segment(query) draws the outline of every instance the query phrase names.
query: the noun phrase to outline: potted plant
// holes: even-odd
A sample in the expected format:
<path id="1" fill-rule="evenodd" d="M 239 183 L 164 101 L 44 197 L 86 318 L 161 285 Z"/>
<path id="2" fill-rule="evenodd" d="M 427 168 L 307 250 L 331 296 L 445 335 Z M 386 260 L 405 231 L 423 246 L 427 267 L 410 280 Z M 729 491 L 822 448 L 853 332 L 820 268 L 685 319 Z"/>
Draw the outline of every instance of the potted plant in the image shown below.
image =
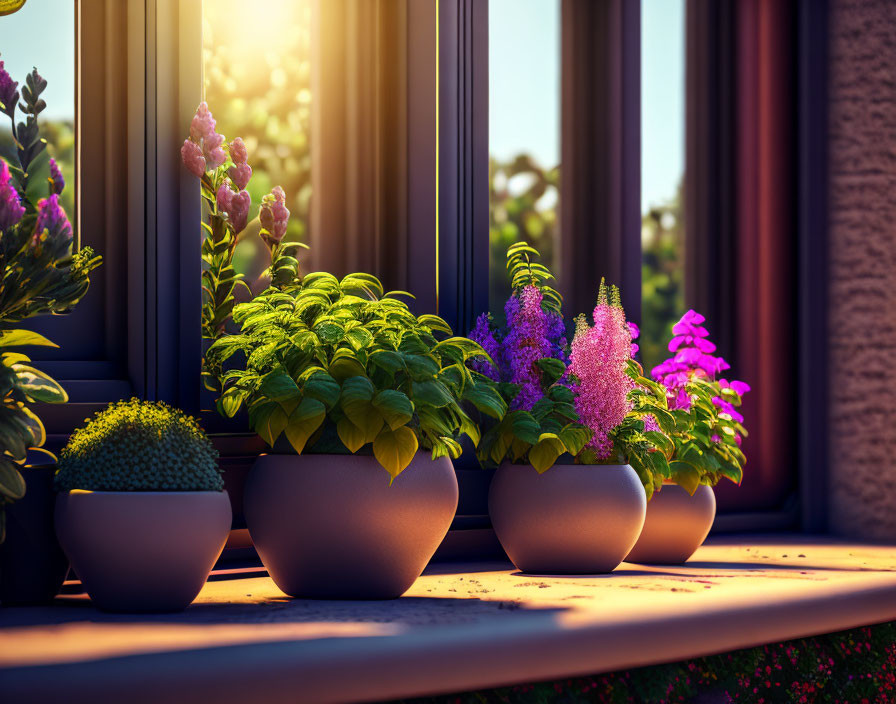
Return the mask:
<path id="1" fill-rule="evenodd" d="M 659 429 L 644 429 L 645 404 L 635 408 L 627 396 L 638 382 L 653 383 L 641 378 L 639 367 L 631 359 L 631 336 L 617 293 L 602 284 L 592 329 L 581 316 L 572 344 L 567 351 L 559 294 L 547 284 L 552 276 L 543 265 L 532 260 L 538 252 L 522 242 L 508 249 L 508 265 L 514 291 L 505 308 L 506 329 L 496 331 L 484 314 L 471 334 L 497 362 L 473 360 L 483 373 L 491 377 L 510 407 L 506 415 L 484 433 L 478 452 L 482 465 L 499 464 L 489 491 L 489 511 L 496 534 L 514 564 L 523 571 L 541 573 L 599 573 L 614 570 L 633 546 L 643 525 L 647 498 L 668 470 L 664 453 L 670 443 Z M 664 410 L 665 396 L 661 391 L 652 405 L 667 424 L 673 420 Z"/>
<path id="2" fill-rule="evenodd" d="M 231 525 L 231 506 L 217 464 L 217 452 L 194 419 L 162 403 L 133 400 L 111 404 L 74 433 L 60 455 L 55 482 L 58 492 L 55 516 L 58 539 L 95 605 L 102 610 L 129 612 L 162 612 L 183 610 L 195 599 L 225 544 Z"/>
<path id="3" fill-rule="evenodd" d="M 218 409 L 231 418 L 245 405 L 252 428 L 274 449 L 258 458 L 246 482 L 244 508 L 249 533 L 274 582 L 288 595 L 315 598 L 395 598 L 405 592 L 422 571 L 447 532 L 457 507 L 458 489 L 451 459 L 460 455 L 459 434 L 479 442 L 479 429 L 460 405 L 463 400 L 500 419 L 506 407 L 494 388 L 464 366 L 467 359 L 486 354 L 477 343 L 452 335 L 449 326 L 436 315 L 415 315 L 371 275 L 354 273 L 342 279 L 320 272 L 309 274 L 287 286 L 272 287 L 232 311 L 241 332 L 223 336 L 207 351 L 210 367 L 224 370 Z"/>
<path id="4" fill-rule="evenodd" d="M 715 518 L 716 502 L 712 488 L 723 477 L 739 484 L 746 459 L 740 447 L 742 437 L 747 435 L 739 409 L 743 396 L 750 388 L 746 383 L 717 377 L 730 366 L 723 358 L 713 355 L 717 348 L 708 338 L 704 316 L 690 309 L 673 327 L 673 336 L 668 347 L 674 355 L 653 369 L 651 375 L 665 387 L 670 407 L 680 420 L 669 435 L 674 446 L 670 462 L 670 475 L 648 507 L 645 525 L 640 538 L 627 559 L 631 562 L 678 564 L 685 562 L 706 539 Z"/>
<path id="5" fill-rule="evenodd" d="M 13 148 L 0 161 L 0 387 L 2 411 L 0 415 L 0 602 L 6 605 L 49 602 L 59 591 L 69 566 L 56 540 L 52 520 L 54 500 L 52 489 L 55 457 L 42 449 L 46 435 L 40 419 L 34 411 L 33 403 L 66 403 L 68 395 L 52 377 L 34 367 L 22 346 L 57 346 L 44 336 L 19 327 L 25 319 L 69 312 L 87 292 L 90 273 L 102 260 L 86 247 L 73 254 L 73 229 L 58 199 L 66 184 L 57 163 L 49 157 L 38 127 L 38 116 L 46 106 L 41 96 L 48 83 L 34 70 L 27 77 L 21 91 L 0 63 L 0 111 L 10 119 Z M 24 113 L 24 120 L 16 124 L 17 104 Z"/>

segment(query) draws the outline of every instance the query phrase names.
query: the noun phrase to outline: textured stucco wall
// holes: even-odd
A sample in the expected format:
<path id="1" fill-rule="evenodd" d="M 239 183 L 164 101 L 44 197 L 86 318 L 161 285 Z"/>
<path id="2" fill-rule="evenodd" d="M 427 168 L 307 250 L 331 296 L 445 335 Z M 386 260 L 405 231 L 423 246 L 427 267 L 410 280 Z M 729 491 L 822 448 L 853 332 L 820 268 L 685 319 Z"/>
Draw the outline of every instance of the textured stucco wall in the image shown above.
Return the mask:
<path id="1" fill-rule="evenodd" d="M 829 163 L 831 283 L 830 308 L 830 524 L 833 531 L 850 536 L 896 540 L 896 3 L 891 0 L 831 0 L 829 102 L 830 142 Z"/>

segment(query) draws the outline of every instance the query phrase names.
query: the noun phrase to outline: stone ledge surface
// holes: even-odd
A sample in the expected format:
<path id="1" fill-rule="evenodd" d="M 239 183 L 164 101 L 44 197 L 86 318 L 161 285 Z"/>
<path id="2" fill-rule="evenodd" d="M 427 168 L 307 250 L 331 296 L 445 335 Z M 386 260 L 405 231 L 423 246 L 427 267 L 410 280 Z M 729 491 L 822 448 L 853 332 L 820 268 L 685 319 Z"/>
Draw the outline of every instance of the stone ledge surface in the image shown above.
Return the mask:
<path id="1" fill-rule="evenodd" d="M 685 566 L 665 567 L 624 564 L 610 575 L 572 577 L 523 575 L 507 564 L 434 564 L 402 599 L 385 602 L 298 601 L 285 597 L 261 571 L 219 576 L 206 585 L 195 604 L 182 614 L 138 616 L 98 613 L 83 595 L 61 596 L 53 606 L 40 608 L 0 608 L 0 691 L 9 703 L 50 701 L 215 702 L 339 702 L 370 701 L 458 691 L 631 668 L 888 621 L 896 620 L 896 547 L 858 544 L 805 536 L 725 536 L 711 539 Z"/>

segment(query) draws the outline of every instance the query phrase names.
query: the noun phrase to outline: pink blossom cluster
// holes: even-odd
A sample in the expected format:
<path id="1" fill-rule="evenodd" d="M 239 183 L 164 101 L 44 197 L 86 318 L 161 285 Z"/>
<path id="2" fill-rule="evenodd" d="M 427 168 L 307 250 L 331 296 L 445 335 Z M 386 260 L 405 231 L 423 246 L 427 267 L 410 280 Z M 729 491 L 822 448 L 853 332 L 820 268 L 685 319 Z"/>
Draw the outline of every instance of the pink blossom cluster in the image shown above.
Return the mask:
<path id="1" fill-rule="evenodd" d="M 185 141 L 181 150 L 183 162 L 192 173 L 198 177 L 202 176 L 206 170 L 215 170 L 225 162 L 227 156 L 223 148 L 224 137 L 215 131 L 216 122 L 208 108 L 207 103 L 203 101 L 199 106 L 191 122 L 190 133 L 190 138 Z"/>
<path id="2" fill-rule="evenodd" d="M 35 244 L 41 241 L 44 232 L 47 231 L 49 237 L 62 237 L 71 241 L 73 234 L 72 227 L 58 200 L 58 195 L 54 193 L 50 196 L 39 201 L 37 207 L 37 218 L 35 230 L 33 237 Z"/>
<path id="3" fill-rule="evenodd" d="M 271 193 L 263 197 L 259 213 L 259 218 L 264 231 L 262 235 L 270 246 L 281 241 L 286 233 L 290 212 L 285 206 L 286 196 L 281 186 L 275 186 Z"/>
<path id="4" fill-rule="evenodd" d="M 236 189 L 241 190 L 246 189 L 252 174 L 252 170 L 248 163 L 248 153 L 242 138 L 236 137 L 230 144 L 229 149 L 231 158 L 233 165 L 228 170 L 228 174 Z"/>
<path id="5" fill-rule="evenodd" d="M 713 355 L 717 346 L 708 339 L 709 333 L 703 325 L 706 317 L 690 309 L 673 327 L 673 337 L 669 343 L 668 348 L 674 355 L 650 371 L 654 379 L 666 387 L 671 408 L 688 410 L 692 403 L 686 389 L 688 382 L 695 377 L 701 377 L 715 381 L 720 373 L 731 367 L 722 357 Z M 734 421 L 743 422 L 743 416 L 732 403 L 720 395 L 713 399 L 713 403 L 724 413 L 729 414 Z M 750 386 L 744 382 L 718 379 L 720 389 L 729 388 L 741 397 L 750 390 Z M 740 444 L 740 437 L 736 435 L 736 439 Z"/>
<path id="6" fill-rule="evenodd" d="M 599 460 L 609 458 L 614 447 L 610 434 L 625 418 L 631 407 L 627 394 L 634 388 L 634 382 L 626 373 L 627 362 L 632 356 L 632 330 L 626 322 L 624 310 L 614 294 L 612 301 L 608 298 L 604 285 L 593 313 L 594 326 L 589 326 L 583 314 L 577 319 L 575 335 L 571 344 L 570 371 L 574 378 L 575 406 L 582 423 L 594 432 L 590 445 Z"/>
<path id="7" fill-rule="evenodd" d="M 219 211 L 227 214 L 232 227 L 235 233 L 239 233 L 246 227 L 251 200 L 250 194 L 246 190 L 242 190 L 235 192 L 229 187 L 227 183 L 222 183 L 216 194 L 216 203 Z"/>

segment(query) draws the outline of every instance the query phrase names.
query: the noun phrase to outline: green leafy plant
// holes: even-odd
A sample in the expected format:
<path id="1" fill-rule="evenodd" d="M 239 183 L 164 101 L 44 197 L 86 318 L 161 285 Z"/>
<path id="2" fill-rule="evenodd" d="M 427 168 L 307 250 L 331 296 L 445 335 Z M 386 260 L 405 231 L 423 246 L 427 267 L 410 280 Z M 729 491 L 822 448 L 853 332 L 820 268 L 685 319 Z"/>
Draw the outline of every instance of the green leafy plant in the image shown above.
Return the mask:
<path id="1" fill-rule="evenodd" d="M 41 96 L 48 84 L 35 70 L 28 74 L 20 95 L 17 83 L 13 81 L 0 62 L 0 111 L 10 118 L 14 149 L 7 159 L 0 161 L 0 542 L 5 536 L 5 505 L 23 497 L 27 486 L 19 469 L 26 462 L 28 451 L 41 449 L 46 437 L 43 425 L 31 407 L 34 402 L 65 403 L 68 395 L 54 379 L 33 366 L 21 346 L 57 346 L 39 333 L 17 328 L 23 321 L 38 316 L 69 312 L 85 294 L 89 285 L 89 272 L 101 264 L 101 259 L 89 247 L 72 254 L 73 229 L 59 202 L 65 183 L 58 166 L 49 156 L 38 123 L 38 116 L 47 107 Z M 17 104 L 25 118 L 16 124 Z"/>
<path id="2" fill-rule="evenodd" d="M 128 401 L 113 403 L 76 430 L 60 454 L 55 482 L 56 490 L 125 491 L 222 491 L 224 487 L 218 464 L 218 453 L 195 419 L 161 402 L 150 402 L 134 398 Z"/>
<path id="3" fill-rule="evenodd" d="M 340 280 L 326 272 L 307 274 L 287 291 L 271 287 L 250 302 L 235 306 L 232 318 L 242 327 L 238 334 L 222 336 L 208 351 L 209 360 L 220 368 L 231 366 L 220 378 L 223 391 L 217 403 L 218 411 L 231 418 L 245 405 L 252 427 L 272 448 L 283 435 L 290 450 L 300 454 L 307 449 L 319 453 L 357 452 L 369 445 L 377 460 L 393 478 L 406 468 L 419 448 L 430 449 L 433 457 L 461 455 L 458 436 L 465 433 L 476 445 L 481 437 L 478 426 L 460 406 L 466 400 L 482 412 L 501 419 L 506 411 L 506 404 L 488 380 L 464 366 L 468 358 L 487 356 L 479 344 L 453 335 L 445 321 L 434 315 L 415 316 L 404 302 L 396 298 L 401 292 L 384 293 L 381 282 L 369 274 L 352 274 Z"/>

